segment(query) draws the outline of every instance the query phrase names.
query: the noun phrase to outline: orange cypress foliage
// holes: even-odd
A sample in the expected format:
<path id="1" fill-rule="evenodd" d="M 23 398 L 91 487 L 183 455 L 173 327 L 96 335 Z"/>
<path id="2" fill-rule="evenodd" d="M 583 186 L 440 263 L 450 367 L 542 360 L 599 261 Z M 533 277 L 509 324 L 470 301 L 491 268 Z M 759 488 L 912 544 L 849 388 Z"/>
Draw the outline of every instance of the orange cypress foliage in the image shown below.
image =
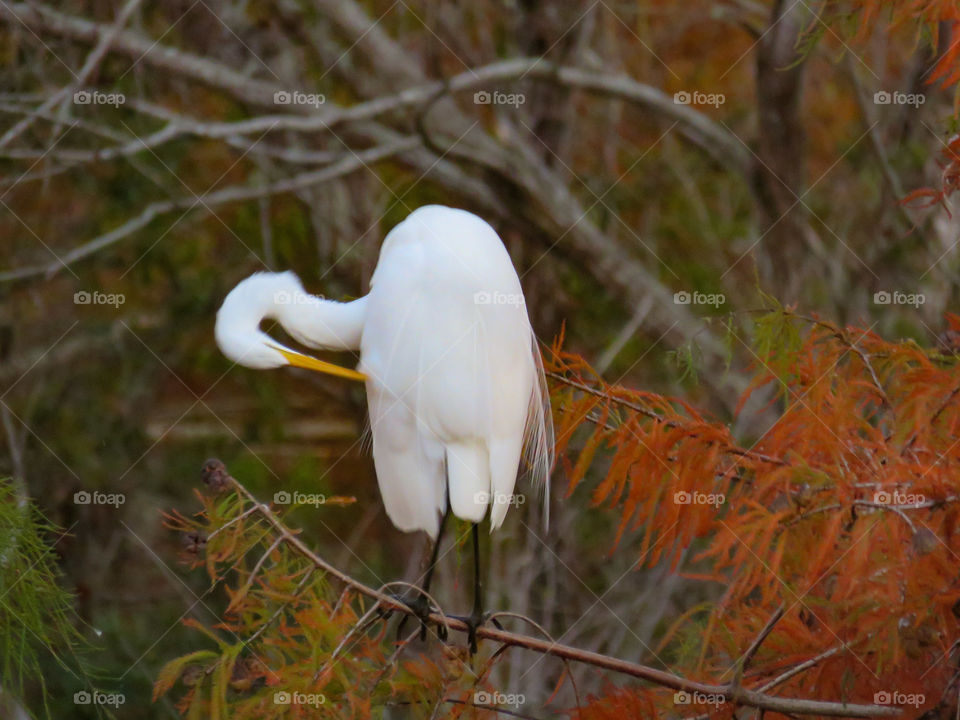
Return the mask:
<path id="1" fill-rule="evenodd" d="M 909 193 L 901 200 L 902 204 L 919 208 L 924 208 L 941 205 L 950 217 L 953 217 L 945 201 L 960 188 L 960 135 L 956 135 L 949 141 L 941 152 L 941 156 L 938 162 L 941 168 L 940 189 L 920 188 Z M 956 44 L 960 47 L 960 41 Z"/>
<path id="2" fill-rule="evenodd" d="M 560 414 L 558 442 L 566 450 L 578 420 L 593 424 L 586 451 L 591 459 L 602 450 L 612 455 L 606 477 L 575 482 L 595 482 L 593 502 L 619 516 L 618 544 L 626 531 L 641 530 L 640 563 L 651 566 L 696 541 L 695 566 L 711 569 L 689 577 L 723 584 L 700 635 L 699 658 L 679 655 L 672 671 L 721 686 L 745 672 L 739 661 L 779 606 L 785 610 L 752 659 L 743 681 L 746 687 L 759 689 L 800 663 L 829 654 L 806 670 L 775 684 L 785 695 L 866 703 L 888 698 L 917 711 L 956 701 L 954 644 L 960 640 L 960 538 L 957 527 L 960 492 L 960 375 L 955 358 L 921 348 L 912 341 L 890 342 L 865 329 L 834 325 L 780 309 L 758 322 L 754 378 L 739 406 L 761 391 L 773 394 L 779 417 L 749 448 L 737 443 L 725 424 L 707 420 L 681 401 L 607 385 L 579 358 L 556 350 L 550 374 L 561 381 L 555 397 Z M 583 709 L 581 717 L 618 717 L 610 696 Z M 658 691 L 658 708 L 676 713 L 673 696 Z M 728 710 L 700 702 L 699 711 L 721 716 Z M 584 406 L 582 394 L 600 401 Z"/>
<path id="3" fill-rule="evenodd" d="M 954 113 L 960 111 L 960 6 L 955 0 L 888 0 L 882 3 L 875 0 L 852 0 L 851 5 L 835 10 L 840 17 L 847 17 L 849 7 L 858 24 L 855 41 L 865 42 L 871 31 L 881 24 L 891 27 L 915 27 L 919 43 L 921 34 L 925 32 L 937 54 L 934 64 L 926 77 L 926 84 L 946 89 L 954 87 Z M 913 190 L 900 200 L 902 204 L 917 208 L 923 208 L 940 205 L 950 214 L 944 201 L 960 188 L 960 136 L 955 136 L 944 142 L 939 163 L 942 170 L 939 188 L 925 187 Z"/>
<path id="4" fill-rule="evenodd" d="M 742 414 L 752 396 L 777 418 L 749 446 L 736 439 L 727 424 L 710 419 L 680 399 L 607 384 L 580 358 L 556 348 L 550 369 L 559 449 L 569 472 L 569 491 L 588 484 L 592 503 L 616 517 L 614 552 L 639 549 L 639 566 L 671 562 L 676 570 L 714 590 L 713 600 L 688 609 L 660 637 L 657 654 L 670 659 L 672 672 L 712 687 L 736 687 L 798 699 L 903 704 L 913 717 L 933 708 L 956 707 L 956 645 L 960 644 L 960 532 L 960 376 L 956 357 L 925 349 L 910 341 L 890 342 L 869 331 L 778 310 L 754 320 L 754 377 L 740 403 Z M 169 527 L 187 534 L 186 557 L 223 588 L 224 621 L 212 628 L 189 622 L 204 637 L 201 649 L 168 663 L 155 682 L 157 696 L 180 688 L 179 710 L 188 718 L 366 717 L 379 714 L 386 703 L 404 703 L 415 716 L 493 716 L 476 704 L 476 690 L 488 688 L 491 668 L 504 653 L 495 651 L 474 676 L 452 646 L 429 658 L 402 656 L 368 601 L 279 540 L 248 494 L 218 496 L 199 495 L 204 509 L 198 516 L 168 515 Z M 587 700 L 572 713 L 583 718 L 647 717 L 656 714 L 732 717 L 734 709 L 721 695 L 700 696 L 626 683 Z M 691 559 L 678 566 L 685 547 L 692 547 Z M 288 696 L 308 700 L 285 705 Z M 954 333 L 960 320 L 947 317 Z"/>
<path id="5" fill-rule="evenodd" d="M 927 80 L 930 85 L 938 83 L 944 88 L 956 85 L 960 79 L 960 29 L 960 6 L 953 0 L 887 0 L 881 3 L 874 0 L 853 0 L 849 7 L 858 13 L 857 40 L 865 40 L 871 30 L 881 23 L 885 23 L 892 27 L 903 26 L 915 26 L 918 32 L 926 31 L 930 37 L 932 46 L 938 49 L 939 56 Z M 942 32 L 941 23 L 946 26 L 947 32 Z"/>

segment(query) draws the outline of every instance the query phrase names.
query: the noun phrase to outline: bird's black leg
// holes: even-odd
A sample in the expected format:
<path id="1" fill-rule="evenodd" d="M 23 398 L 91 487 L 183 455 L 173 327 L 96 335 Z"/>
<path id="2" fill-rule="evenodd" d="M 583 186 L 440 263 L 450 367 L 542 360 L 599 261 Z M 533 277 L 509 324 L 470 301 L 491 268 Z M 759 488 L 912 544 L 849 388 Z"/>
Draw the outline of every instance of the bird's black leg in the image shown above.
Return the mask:
<path id="1" fill-rule="evenodd" d="M 421 641 L 426 640 L 427 625 L 431 608 L 427 597 L 438 558 L 439 551 L 445 526 L 449 513 L 449 503 L 440 521 L 437 537 L 432 549 L 430 561 L 423 579 L 422 590 L 417 592 L 414 600 L 406 602 L 420 621 L 421 628 L 420 637 Z M 440 641 L 446 641 L 446 627 L 438 623 L 437 633 Z M 406 615 L 398 625 L 397 634 L 399 638 L 406 621 Z"/>
<path id="2" fill-rule="evenodd" d="M 446 522 L 450 511 L 449 504 L 441 518 L 437 538 L 433 546 L 430 562 L 427 569 L 424 577 L 423 588 L 424 592 L 429 592 L 433 574 L 437 563 L 439 549 L 441 542 Z"/>
<path id="3" fill-rule="evenodd" d="M 474 562 L 474 600 L 473 609 L 468 621 L 468 639 L 471 656 L 477 652 L 476 630 L 484 622 L 481 579 L 480 573 L 479 530 L 479 525 L 475 522 L 472 527 L 472 535 Z"/>

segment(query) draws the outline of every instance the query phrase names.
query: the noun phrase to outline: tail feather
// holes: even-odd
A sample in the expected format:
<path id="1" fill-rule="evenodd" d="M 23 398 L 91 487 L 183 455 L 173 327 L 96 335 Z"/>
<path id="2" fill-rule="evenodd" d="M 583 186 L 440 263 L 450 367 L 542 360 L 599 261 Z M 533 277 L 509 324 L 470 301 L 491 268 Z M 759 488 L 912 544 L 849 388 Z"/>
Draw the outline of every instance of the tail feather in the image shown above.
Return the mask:
<path id="1" fill-rule="evenodd" d="M 524 435 L 523 466 L 531 484 L 541 492 L 543 500 L 545 529 L 549 529 L 550 491 L 550 475 L 554 462 L 554 432 L 549 395 L 542 359 L 535 335 L 531 332 L 531 350 L 535 365 L 535 380 L 531 394 Z"/>

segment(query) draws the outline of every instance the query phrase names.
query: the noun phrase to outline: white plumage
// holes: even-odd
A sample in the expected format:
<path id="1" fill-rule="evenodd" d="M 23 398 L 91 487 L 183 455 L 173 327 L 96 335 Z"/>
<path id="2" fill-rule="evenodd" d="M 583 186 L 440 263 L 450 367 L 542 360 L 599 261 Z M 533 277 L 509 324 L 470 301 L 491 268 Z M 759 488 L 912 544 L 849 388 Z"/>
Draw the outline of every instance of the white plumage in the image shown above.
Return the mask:
<path id="1" fill-rule="evenodd" d="M 535 486 L 544 487 L 552 464 L 552 426 L 539 352 L 529 323 L 519 279 L 503 243 L 488 223 L 468 212 L 441 206 L 426 206 L 413 212 L 386 236 L 367 296 L 346 304 L 307 295 L 293 273 L 259 273 L 241 282 L 225 300 L 217 316 L 216 339 L 225 355 L 239 364 L 261 368 L 297 365 L 330 372 L 330 367 L 279 344 L 258 328 L 262 318 L 275 318 L 295 340 L 314 348 L 360 351 L 359 371 L 365 376 L 377 479 L 388 517 L 403 531 L 424 530 L 435 539 L 448 496 L 451 512 L 463 519 L 479 523 L 490 509 L 491 531 L 500 526 L 513 499 L 518 469 L 528 470 Z"/>

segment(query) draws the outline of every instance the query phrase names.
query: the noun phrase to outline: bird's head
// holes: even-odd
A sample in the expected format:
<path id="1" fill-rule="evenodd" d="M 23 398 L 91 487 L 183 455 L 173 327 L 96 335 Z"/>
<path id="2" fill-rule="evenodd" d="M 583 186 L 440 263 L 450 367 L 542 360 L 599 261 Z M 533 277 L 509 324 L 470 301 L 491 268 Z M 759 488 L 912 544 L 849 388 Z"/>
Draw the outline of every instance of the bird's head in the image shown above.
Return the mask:
<path id="1" fill-rule="evenodd" d="M 227 358 L 238 364 L 257 369 L 269 369 L 289 365 L 357 380 L 365 379 L 361 373 L 328 363 L 285 346 L 260 329 L 260 322 L 266 318 L 282 319 L 301 298 L 308 297 L 296 275 L 289 271 L 281 273 L 257 273 L 240 282 L 227 296 L 217 314 L 215 326 L 215 338 L 218 346 Z M 310 312 L 310 303 L 301 303 L 301 311 Z"/>

